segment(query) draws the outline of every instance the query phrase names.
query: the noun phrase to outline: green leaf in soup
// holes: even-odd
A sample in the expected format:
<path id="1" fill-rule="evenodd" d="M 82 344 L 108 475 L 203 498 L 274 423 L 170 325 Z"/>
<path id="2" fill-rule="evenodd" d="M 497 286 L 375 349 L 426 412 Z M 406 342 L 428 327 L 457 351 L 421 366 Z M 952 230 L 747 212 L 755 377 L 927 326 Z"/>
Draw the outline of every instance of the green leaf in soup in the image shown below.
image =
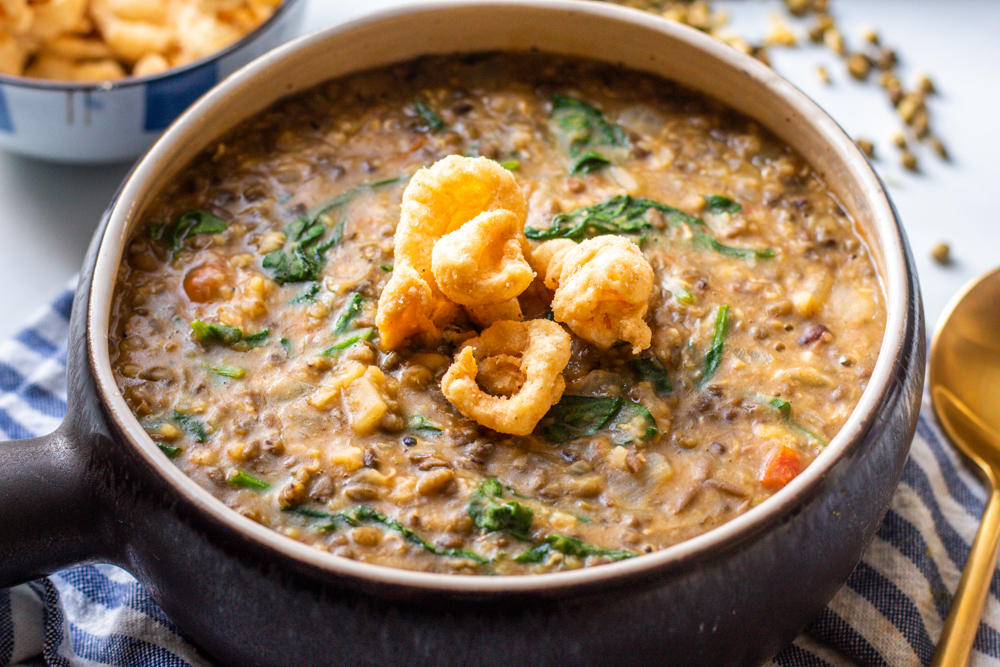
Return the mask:
<path id="1" fill-rule="evenodd" d="M 624 193 L 594 205 L 559 214 L 554 217 L 549 228 L 541 229 L 530 227 L 525 228 L 525 233 L 528 238 L 539 241 L 560 238 L 567 238 L 578 242 L 590 238 L 607 234 L 639 234 L 651 228 L 652 224 L 646 218 L 646 212 L 652 208 L 659 208 L 663 206 L 652 200 L 632 197 Z"/>
<path id="2" fill-rule="evenodd" d="M 197 338 L 204 343 L 217 343 L 243 351 L 262 345 L 269 338 L 269 329 L 264 329 L 248 336 L 244 336 L 242 329 L 218 323 L 206 323 L 196 318 L 191 324 L 192 330 Z"/>
<path id="3" fill-rule="evenodd" d="M 464 557 L 480 563 L 488 562 L 488 559 L 474 552 L 464 550 L 439 548 L 423 539 L 413 531 L 405 527 L 394 519 L 366 506 L 359 506 L 346 510 L 343 514 L 358 523 L 367 522 L 379 523 L 400 534 L 405 540 L 417 545 L 429 552 L 436 555 Z"/>
<path id="4" fill-rule="evenodd" d="M 375 329 L 371 328 L 364 328 L 366 329 L 355 330 L 359 332 L 347 337 L 337 343 L 327 348 L 318 354 L 321 356 L 329 356 L 348 348 L 361 341 L 371 341 L 375 336 Z"/>
<path id="5" fill-rule="evenodd" d="M 353 320 L 360 314 L 365 301 L 360 293 L 354 293 L 347 302 L 335 321 L 332 331 L 335 334 L 342 333 L 346 331 Z"/>
<path id="6" fill-rule="evenodd" d="M 781 398 L 764 396 L 757 394 L 752 394 L 754 400 L 775 410 L 788 425 L 788 426 L 814 440 L 823 448 L 829 443 L 817 434 L 803 426 L 792 417 L 792 406 L 790 402 Z"/>
<path id="7" fill-rule="evenodd" d="M 188 414 L 174 410 L 171 416 L 171 420 L 185 433 L 199 443 L 203 443 L 207 442 L 209 435 L 205 426 L 195 418 Z"/>
<path id="8" fill-rule="evenodd" d="M 183 247 L 186 240 L 192 236 L 203 234 L 214 234 L 224 232 L 227 225 L 222 219 L 202 210 L 192 210 L 184 213 L 169 227 L 169 236 L 171 243 L 171 252 L 177 252 Z"/>
<path id="9" fill-rule="evenodd" d="M 265 328 L 255 333 L 242 338 L 241 343 L 245 344 L 248 348 L 254 348 L 264 344 L 268 339 L 270 334 L 269 329 Z"/>
<path id="10" fill-rule="evenodd" d="M 339 523 L 351 527 L 357 526 L 357 522 L 348 516 L 342 513 L 333 514 L 299 506 L 286 506 L 281 508 L 281 511 L 296 514 L 311 518 L 327 520 L 327 523 L 316 527 L 322 531 L 330 531 L 335 530 L 340 527 Z"/>
<path id="11" fill-rule="evenodd" d="M 422 415 L 414 415 L 408 419 L 408 430 L 414 432 L 428 436 L 435 436 L 443 432 L 439 425 Z"/>
<path id="12" fill-rule="evenodd" d="M 654 227 L 648 218 L 649 211 L 655 211 L 662 215 L 666 224 L 671 226 L 684 225 L 691 230 L 691 243 L 696 247 L 707 249 L 732 257 L 745 258 L 749 257 L 770 258 L 776 255 L 774 249 L 737 248 L 724 245 L 711 236 L 704 222 L 675 208 L 647 198 L 634 198 L 626 194 L 616 196 L 597 204 L 556 215 L 548 228 L 525 227 L 525 234 L 529 239 L 541 241 L 559 238 L 566 238 L 579 242 L 585 239 L 608 234 L 627 234 L 642 235 Z"/>
<path id="13" fill-rule="evenodd" d="M 566 144 L 571 161 L 570 170 L 572 174 L 587 173 L 601 168 L 611 163 L 610 155 L 628 147 L 629 143 L 623 128 L 607 121 L 603 113 L 591 105 L 579 99 L 565 95 L 554 95 L 550 124 L 554 133 Z"/>
<path id="14" fill-rule="evenodd" d="M 736 213 L 742 210 L 742 205 L 726 196 L 713 194 L 705 196 L 704 210 L 711 213 Z"/>
<path id="15" fill-rule="evenodd" d="M 570 172 L 572 175 L 589 173 L 608 165 L 611 164 L 611 160 L 604 157 L 595 151 L 590 150 L 585 152 L 573 160 L 570 166 Z"/>
<path id="16" fill-rule="evenodd" d="M 335 226 L 331 218 L 334 212 L 352 201 L 361 194 L 384 186 L 400 182 L 403 178 L 393 178 L 373 183 L 360 185 L 338 195 L 312 213 L 289 224 L 285 230 L 287 239 L 284 247 L 267 254 L 263 261 L 263 267 L 270 270 L 274 280 L 280 284 L 314 281 L 318 279 L 326 261 L 325 253 L 332 247 L 342 242 L 346 220 L 344 216 Z M 326 241 L 322 240 L 329 229 L 331 233 Z"/>
<path id="17" fill-rule="evenodd" d="M 503 488 L 496 479 L 487 479 L 480 486 L 470 497 L 466 512 L 477 527 L 486 532 L 492 532 L 505 530 L 521 535 L 526 534 L 529 530 L 533 517 L 533 513 L 531 509 L 515 501 L 502 502 Z"/>
<path id="18" fill-rule="evenodd" d="M 427 125 L 427 127 L 430 131 L 435 132 L 444 128 L 445 124 L 442 118 L 420 97 L 416 97 L 413 102 L 414 109 Z"/>
<path id="19" fill-rule="evenodd" d="M 557 130 L 561 133 L 568 143 L 571 156 L 575 156 L 594 146 L 619 147 L 628 147 L 629 143 L 623 128 L 607 121 L 603 113 L 593 106 L 579 99 L 565 95 L 553 95 L 552 118 Z"/>
<path id="20" fill-rule="evenodd" d="M 672 393 L 672 387 L 663 364 L 658 358 L 650 356 L 651 357 L 638 357 L 629 361 L 629 365 L 637 374 L 641 381 L 649 381 L 658 396 L 665 396 Z"/>
<path id="21" fill-rule="evenodd" d="M 564 395 L 560 401 L 549 410 L 536 429 L 546 440 L 555 443 L 562 443 L 599 432 L 611 419 L 619 409 L 623 399 L 619 397 L 595 397 Z"/>
<path id="22" fill-rule="evenodd" d="M 717 310 L 712 343 L 710 348 L 705 357 L 703 368 L 702 382 L 706 381 L 712 377 L 718 369 L 721 362 L 725 340 L 729 323 L 729 317 L 730 309 L 728 305 L 722 305 Z"/>
<path id="23" fill-rule="evenodd" d="M 246 488 L 254 490 L 266 490 L 271 488 L 270 484 L 264 481 L 239 470 L 234 470 L 227 476 L 227 482 L 232 486 Z"/>
<path id="24" fill-rule="evenodd" d="M 238 327 L 233 327 L 219 323 L 206 323 L 198 319 L 191 321 L 191 327 L 196 337 L 203 342 L 212 342 L 221 343 L 227 345 L 232 345 L 240 341 L 243 336 L 242 330 Z"/>
<path id="25" fill-rule="evenodd" d="M 174 458 L 180 454 L 184 450 L 180 447 L 167 445 L 166 444 L 158 443 L 159 449 L 169 458 Z"/>
<path id="26" fill-rule="evenodd" d="M 544 542 L 540 545 L 519 555 L 514 560 L 520 563 L 540 563 L 553 551 L 572 556 L 584 558 L 590 556 L 602 556 L 614 561 L 630 558 L 636 556 L 634 552 L 623 550 L 604 549 L 584 542 L 580 539 L 553 534 L 546 537 Z"/>
<path id="27" fill-rule="evenodd" d="M 775 250 L 771 248 L 753 249 L 755 248 L 740 248 L 725 245 L 701 230 L 695 230 L 694 235 L 694 246 L 711 250 L 723 255 L 738 258 L 743 258 L 754 257 L 760 259 L 766 259 L 773 258 L 776 254 Z"/>
<path id="28" fill-rule="evenodd" d="M 608 423 L 606 428 L 616 445 L 627 445 L 639 440 L 647 440 L 654 437 L 659 433 L 654 419 L 648 409 L 639 403 L 624 399 L 618 411 Z"/>
<path id="29" fill-rule="evenodd" d="M 223 364 L 210 364 L 205 367 L 210 371 L 218 375 L 234 379 L 242 379 L 246 374 L 246 369 L 234 366 Z"/>

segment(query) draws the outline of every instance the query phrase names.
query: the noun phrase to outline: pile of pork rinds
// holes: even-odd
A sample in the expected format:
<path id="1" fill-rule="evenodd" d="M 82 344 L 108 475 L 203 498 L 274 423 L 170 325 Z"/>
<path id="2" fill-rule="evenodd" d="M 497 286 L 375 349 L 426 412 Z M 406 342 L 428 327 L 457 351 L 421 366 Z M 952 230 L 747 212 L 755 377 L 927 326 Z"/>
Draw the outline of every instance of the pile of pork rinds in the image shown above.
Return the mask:
<path id="1" fill-rule="evenodd" d="M 215 52 L 236 41 L 259 25 L 273 13 L 282 0 L 0 0 L 0 73 L 35 78 L 76 82 L 112 80 L 130 76 L 143 76 L 155 74 Z"/>
<path id="2" fill-rule="evenodd" d="M 601 236 L 578 244 L 568 240 L 547 241 L 532 249 L 523 232 L 527 211 L 526 201 L 512 174 L 491 159 L 450 156 L 416 173 L 405 190 L 395 240 L 395 267 L 380 297 L 376 321 L 383 347 L 392 350 L 409 341 L 432 346 L 441 339 L 444 329 L 460 319 L 469 319 L 483 330 L 459 349 L 441 384 L 443 395 L 466 417 L 501 433 L 527 436 L 566 389 L 563 371 L 570 359 L 571 336 L 559 323 L 565 324 L 575 335 L 604 350 L 624 340 L 636 353 L 650 346 L 651 332 L 644 320 L 653 286 L 653 270 L 636 244 L 620 236 Z M 524 321 L 518 298 L 537 277 L 552 291 L 552 319 Z"/>

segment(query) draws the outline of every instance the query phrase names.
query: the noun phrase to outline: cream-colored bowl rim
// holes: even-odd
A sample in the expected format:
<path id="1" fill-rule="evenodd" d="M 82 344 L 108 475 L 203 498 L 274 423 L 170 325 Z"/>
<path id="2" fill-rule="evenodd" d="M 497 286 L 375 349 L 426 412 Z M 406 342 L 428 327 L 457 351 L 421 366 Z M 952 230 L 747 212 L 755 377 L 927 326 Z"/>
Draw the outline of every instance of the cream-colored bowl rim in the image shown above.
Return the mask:
<path id="1" fill-rule="evenodd" d="M 572 0 L 445 0 L 402 7 L 352 20 L 302 37 L 256 60 L 220 84 L 178 119 L 140 162 L 126 182 L 111 213 L 96 265 L 88 314 L 90 369 L 111 416 L 129 437 L 147 464 L 168 480 L 176 492 L 218 522 L 282 554 L 329 573 L 377 584 L 466 593 L 554 591 L 668 570 L 699 559 L 731 543 L 759 534 L 806 502 L 837 461 L 862 436 L 891 386 L 903 345 L 908 303 L 917 297 L 909 289 L 904 247 L 888 197 L 870 165 L 843 130 L 806 96 L 761 63 L 702 33 L 644 12 L 601 3 Z M 590 57 L 655 72 L 657 67 L 670 67 L 682 84 L 690 75 L 730 81 L 725 88 L 701 90 L 756 120 L 801 152 L 855 217 L 868 220 L 867 235 L 883 282 L 887 307 L 887 325 L 879 356 L 867 389 L 842 430 L 809 467 L 787 486 L 760 505 L 709 532 L 654 553 L 606 565 L 567 572 L 500 577 L 447 575 L 403 570 L 357 562 L 314 549 L 241 516 L 185 475 L 159 451 L 127 406 L 112 377 L 108 346 L 113 286 L 132 223 L 141 217 L 152 196 L 212 138 L 270 104 L 276 89 L 289 94 L 325 79 L 358 69 L 342 65 L 343 60 L 360 60 L 370 68 L 418 55 L 459 51 L 524 50 L 524 46 L 538 46 L 547 52 Z M 613 30 L 616 36 L 596 48 L 592 36 Z M 666 64 L 663 58 L 673 50 L 686 56 Z M 326 76 L 308 71 L 321 59 Z"/>

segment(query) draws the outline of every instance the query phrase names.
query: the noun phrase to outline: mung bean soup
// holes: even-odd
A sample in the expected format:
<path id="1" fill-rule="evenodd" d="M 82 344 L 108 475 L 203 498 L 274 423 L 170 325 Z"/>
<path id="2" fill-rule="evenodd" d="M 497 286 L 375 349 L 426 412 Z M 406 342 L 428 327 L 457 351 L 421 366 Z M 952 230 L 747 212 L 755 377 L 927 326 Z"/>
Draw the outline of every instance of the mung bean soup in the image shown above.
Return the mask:
<path id="1" fill-rule="evenodd" d="M 433 57 L 340 78 L 280 102 L 211 144 L 158 198 L 129 244 L 118 275 L 110 347 L 115 378 L 136 418 L 174 464 L 234 510 L 289 537 L 342 557 L 401 568 L 464 574 L 528 574 L 572 569 L 641 555 L 706 532 L 769 498 L 808 465 L 845 423 L 872 374 L 886 319 L 881 286 L 862 233 L 806 162 L 753 122 L 657 77 L 596 63 L 538 54 Z"/>

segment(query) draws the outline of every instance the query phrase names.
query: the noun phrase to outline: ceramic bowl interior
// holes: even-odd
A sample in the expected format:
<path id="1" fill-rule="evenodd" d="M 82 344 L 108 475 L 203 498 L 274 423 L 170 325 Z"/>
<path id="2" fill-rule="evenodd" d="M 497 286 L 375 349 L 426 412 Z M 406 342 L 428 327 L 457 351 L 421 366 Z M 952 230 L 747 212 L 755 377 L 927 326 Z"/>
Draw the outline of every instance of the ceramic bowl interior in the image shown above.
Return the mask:
<path id="1" fill-rule="evenodd" d="M 223 49 L 194 61 L 153 75 L 103 82 L 76 83 L 44 80 L 0 74 L 0 147 L 29 156 L 62 162 L 95 163 L 115 162 L 134 159 L 150 146 L 173 120 L 216 83 L 261 55 L 297 34 L 305 8 L 305 0 L 285 0 L 271 16 L 252 31 Z"/>
<path id="2" fill-rule="evenodd" d="M 336 573 L 419 587 L 477 592 L 569 586 L 696 560 L 701 554 L 758 531 L 770 529 L 788 509 L 807 501 L 811 490 L 824 477 L 871 420 L 902 347 L 908 295 L 905 250 L 889 199 L 866 159 L 842 129 L 808 98 L 764 65 L 699 32 L 645 13 L 600 3 L 565 0 L 480 0 L 423 4 L 365 17 L 307 36 L 269 54 L 213 90 L 178 121 L 138 165 L 113 210 L 97 264 L 90 310 L 90 358 L 96 380 L 112 415 L 147 460 L 182 493 L 221 522 L 281 552 Z M 333 557 L 267 529 L 231 511 L 166 460 L 129 410 L 112 377 L 107 346 L 112 288 L 125 243 L 160 189 L 215 137 L 281 98 L 340 75 L 429 54 L 530 49 L 605 61 L 656 74 L 716 99 L 757 121 L 801 153 L 853 217 L 868 241 L 882 281 L 887 308 L 886 332 L 869 386 L 842 431 L 804 472 L 770 499 L 741 516 L 702 535 L 660 551 L 616 563 L 571 572 L 511 577 L 464 577 L 399 570 Z"/>

